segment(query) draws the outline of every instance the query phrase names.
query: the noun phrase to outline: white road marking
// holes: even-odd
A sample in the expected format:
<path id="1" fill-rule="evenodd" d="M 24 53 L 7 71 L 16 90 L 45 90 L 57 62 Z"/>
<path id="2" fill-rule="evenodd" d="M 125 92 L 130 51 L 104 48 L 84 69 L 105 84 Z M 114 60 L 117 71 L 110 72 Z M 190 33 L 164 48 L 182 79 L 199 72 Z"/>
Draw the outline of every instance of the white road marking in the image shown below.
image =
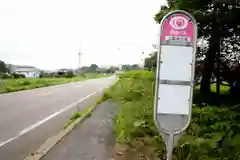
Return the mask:
<path id="1" fill-rule="evenodd" d="M 83 86 L 84 85 L 76 85 L 73 87 L 78 88 L 79 88 Z"/>
<path id="2" fill-rule="evenodd" d="M 52 94 L 51 92 L 46 92 L 41 95 L 46 96 Z"/>
<path id="3" fill-rule="evenodd" d="M 25 134 L 29 132 L 39 126 L 55 117 L 60 114 L 64 112 L 73 107 L 79 103 L 80 103 L 94 95 L 98 93 L 100 91 L 95 91 L 97 92 L 94 92 L 75 102 L 60 110 L 50 115 L 42 120 L 41 120 L 34 124 L 26 128 L 21 131 L 15 136 L 5 141 L 0 143 L 0 148 L 5 145 L 16 139 Z"/>

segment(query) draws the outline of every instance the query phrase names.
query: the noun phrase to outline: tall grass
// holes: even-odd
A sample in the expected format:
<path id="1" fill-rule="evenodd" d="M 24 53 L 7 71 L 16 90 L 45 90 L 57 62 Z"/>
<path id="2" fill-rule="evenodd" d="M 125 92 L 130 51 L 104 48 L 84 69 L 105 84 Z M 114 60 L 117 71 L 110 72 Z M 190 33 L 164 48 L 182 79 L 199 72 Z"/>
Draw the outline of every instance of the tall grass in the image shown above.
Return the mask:
<path id="1" fill-rule="evenodd" d="M 208 106 L 207 101 L 205 106 L 199 106 L 194 104 L 193 107 L 192 121 L 185 134 L 179 141 L 178 145 L 175 147 L 173 159 L 176 160 L 214 160 L 218 159 L 231 160 L 236 160 L 240 159 L 240 119 L 239 115 L 240 109 L 240 105 L 220 107 L 219 106 L 209 105 Z M 139 138 L 143 138 L 149 142 L 145 144 L 150 144 L 155 149 L 156 153 L 160 159 L 166 159 L 165 154 L 165 146 L 162 139 L 159 135 L 155 126 L 153 118 L 154 85 L 155 76 L 152 72 L 144 71 L 134 71 L 130 72 L 126 72 L 119 75 L 120 79 L 116 85 L 105 92 L 105 97 L 116 100 L 120 105 L 120 110 L 115 119 L 115 134 L 119 143 L 130 143 Z M 195 95 L 195 99 L 197 100 L 202 97 Z M 223 87 L 224 93 L 227 89 Z M 198 94 L 198 91 L 194 92 Z M 201 99 L 200 101 L 205 101 Z"/>

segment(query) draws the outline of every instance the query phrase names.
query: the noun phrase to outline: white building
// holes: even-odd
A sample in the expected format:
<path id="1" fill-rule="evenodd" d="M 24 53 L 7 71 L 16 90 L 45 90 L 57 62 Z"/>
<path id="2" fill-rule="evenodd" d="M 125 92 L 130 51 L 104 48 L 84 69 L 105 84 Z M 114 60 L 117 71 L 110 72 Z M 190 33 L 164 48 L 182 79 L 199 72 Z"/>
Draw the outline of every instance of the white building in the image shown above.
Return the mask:
<path id="1" fill-rule="evenodd" d="M 13 73 L 21 74 L 25 75 L 26 78 L 31 77 L 39 77 L 40 75 L 40 69 L 37 68 L 32 66 L 26 66 L 16 65 L 12 65 L 10 70 L 12 74 Z"/>

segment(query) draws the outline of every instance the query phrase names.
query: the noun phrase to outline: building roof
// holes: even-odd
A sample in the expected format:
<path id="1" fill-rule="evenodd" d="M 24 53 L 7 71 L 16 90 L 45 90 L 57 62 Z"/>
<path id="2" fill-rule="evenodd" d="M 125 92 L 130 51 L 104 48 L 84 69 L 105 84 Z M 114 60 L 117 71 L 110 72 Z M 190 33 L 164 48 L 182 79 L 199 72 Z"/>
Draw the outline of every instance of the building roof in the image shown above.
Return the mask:
<path id="1" fill-rule="evenodd" d="M 40 69 L 37 69 L 37 68 L 33 66 L 19 65 L 14 65 L 13 67 L 13 71 L 16 72 L 30 72 L 35 71 Z"/>
<path id="2" fill-rule="evenodd" d="M 33 66 L 22 65 L 14 65 L 14 67 L 19 68 L 37 68 Z"/>

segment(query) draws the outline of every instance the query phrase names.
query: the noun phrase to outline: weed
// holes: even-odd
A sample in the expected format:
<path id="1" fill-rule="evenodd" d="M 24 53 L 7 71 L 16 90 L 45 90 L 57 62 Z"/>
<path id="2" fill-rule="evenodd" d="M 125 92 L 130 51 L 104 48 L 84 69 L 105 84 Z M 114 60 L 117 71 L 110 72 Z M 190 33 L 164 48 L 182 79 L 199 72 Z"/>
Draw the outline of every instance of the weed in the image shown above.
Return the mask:
<path id="1" fill-rule="evenodd" d="M 91 116 L 91 112 L 96 108 L 98 104 L 102 103 L 104 100 L 103 96 L 101 96 L 96 102 L 93 106 L 85 109 L 81 112 L 76 112 L 71 118 L 64 126 L 64 130 L 65 129 L 77 120 L 78 118 L 83 117 L 87 117 Z"/>
<path id="2" fill-rule="evenodd" d="M 73 123 L 79 118 L 83 115 L 82 114 L 81 112 L 76 112 L 71 118 L 64 126 L 64 130 L 65 129 Z"/>
<path id="3" fill-rule="evenodd" d="M 221 95 L 216 95 L 214 89 L 214 84 L 212 87 L 213 92 L 209 95 L 200 95 L 197 86 L 194 95 L 194 103 L 198 105 L 193 105 L 192 121 L 190 125 L 187 129 L 185 135 L 180 139 L 178 144 L 175 148 L 173 158 L 175 160 L 213 160 L 218 159 L 231 160 L 240 159 L 240 133 L 239 135 L 240 127 L 240 119 L 239 115 L 240 107 L 238 98 L 234 99 L 227 94 L 228 87 L 222 87 Z M 159 135 L 155 126 L 153 118 L 154 85 L 155 78 L 154 73 L 146 71 L 132 71 L 119 74 L 120 79 L 117 84 L 105 92 L 105 97 L 116 100 L 120 105 L 120 109 L 119 113 L 115 118 L 115 133 L 118 142 L 130 144 L 140 137 L 151 139 L 151 146 L 155 148 L 156 153 L 160 159 L 166 159 L 165 154 L 166 153 L 163 140 Z M 206 105 L 199 105 L 204 103 Z M 236 105 L 233 108 L 232 105 Z"/>

